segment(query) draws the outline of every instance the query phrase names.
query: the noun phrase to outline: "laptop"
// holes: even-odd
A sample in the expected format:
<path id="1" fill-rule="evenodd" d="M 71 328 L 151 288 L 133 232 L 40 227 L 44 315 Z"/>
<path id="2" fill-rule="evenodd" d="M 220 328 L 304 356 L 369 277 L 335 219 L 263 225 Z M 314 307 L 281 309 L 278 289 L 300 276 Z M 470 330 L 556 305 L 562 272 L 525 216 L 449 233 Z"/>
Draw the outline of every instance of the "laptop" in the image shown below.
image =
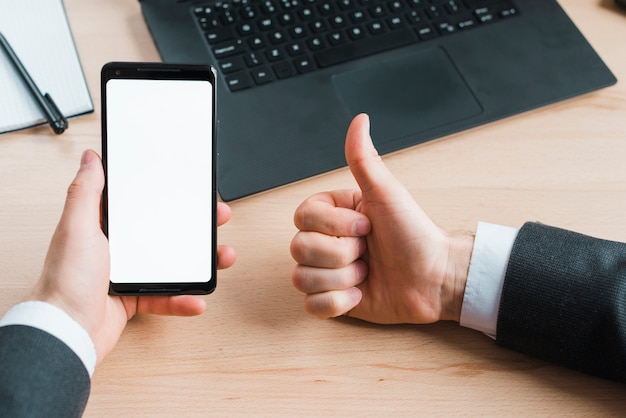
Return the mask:
<path id="1" fill-rule="evenodd" d="M 212 64 L 217 69 L 218 157 L 218 188 L 222 200 L 230 201 L 345 166 L 343 144 L 349 121 L 360 112 L 370 114 L 372 138 L 381 155 L 615 84 L 615 77 L 555 0 L 224 0 L 205 2 L 185 0 L 140 0 L 142 13 L 164 62 Z"/>

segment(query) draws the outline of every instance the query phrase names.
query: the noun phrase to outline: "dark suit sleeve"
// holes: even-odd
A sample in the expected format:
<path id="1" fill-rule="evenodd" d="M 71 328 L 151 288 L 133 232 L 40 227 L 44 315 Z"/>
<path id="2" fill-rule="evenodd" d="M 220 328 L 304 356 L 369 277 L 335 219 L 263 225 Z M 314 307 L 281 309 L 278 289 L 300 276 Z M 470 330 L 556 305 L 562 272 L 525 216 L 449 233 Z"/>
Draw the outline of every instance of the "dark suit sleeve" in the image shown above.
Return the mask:
<path id="1" fill-rule="evenodd" d="M 41 330 L 26 326 L 13 325 L 0 327 L 0 417 L 78 417 L 82 415 L 88 399 L 90 388 L 90 379 L 87 371 L 78 356 L 59 339 Z"/>
<path id="2" fill-rule="evenodd" d="M 499 311 L 496 340 L 498 344 L 591 374 L 619 381 L 626 382 L 626 244 L 602 240 L 560 229 L 534 223 L 527 223 L 522 227 L 514 244 L 506 273 Z"/>

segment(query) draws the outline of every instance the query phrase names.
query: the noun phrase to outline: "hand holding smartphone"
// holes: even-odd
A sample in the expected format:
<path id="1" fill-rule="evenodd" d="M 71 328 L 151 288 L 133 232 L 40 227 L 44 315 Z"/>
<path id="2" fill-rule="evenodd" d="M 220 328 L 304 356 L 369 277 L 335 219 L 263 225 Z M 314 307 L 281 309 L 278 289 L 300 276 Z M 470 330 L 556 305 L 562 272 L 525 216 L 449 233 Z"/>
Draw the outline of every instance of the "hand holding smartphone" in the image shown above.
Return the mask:
<path id="1" fill-rule="evenodd" d="M 102 199 L 103 229 L 109 240 L 110 256 L 110 293 L 120 295 L 210 294 L 216 287 L 216 208 L 217 202 L 216 179 L 215 73 L 210 66 L 154 63 L 109 63 L 103 67 L 101 75 L 102 101 L 102 154 L 106 181 Z"/>

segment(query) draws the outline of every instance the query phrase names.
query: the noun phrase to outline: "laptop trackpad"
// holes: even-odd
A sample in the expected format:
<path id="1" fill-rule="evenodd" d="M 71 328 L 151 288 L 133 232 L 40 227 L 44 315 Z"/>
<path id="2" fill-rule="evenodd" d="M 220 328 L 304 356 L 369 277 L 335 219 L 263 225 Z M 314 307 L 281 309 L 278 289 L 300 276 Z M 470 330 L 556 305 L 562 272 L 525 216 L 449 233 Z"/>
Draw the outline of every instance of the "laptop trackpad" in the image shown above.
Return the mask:
<path id="1" fill-rule="evenodd" d="M 481 106 L 459 73 L 448 54 L 442 48 L 433 48 L 381 62 L 375 66 L 344 72 L 333 76 L 333 83 L 338 94 L 351 115 L 359 113 L 369 113 L 371 120 L 371 134 L 374 141 L 378 144 L 428 130 L 482 113 Z"/>

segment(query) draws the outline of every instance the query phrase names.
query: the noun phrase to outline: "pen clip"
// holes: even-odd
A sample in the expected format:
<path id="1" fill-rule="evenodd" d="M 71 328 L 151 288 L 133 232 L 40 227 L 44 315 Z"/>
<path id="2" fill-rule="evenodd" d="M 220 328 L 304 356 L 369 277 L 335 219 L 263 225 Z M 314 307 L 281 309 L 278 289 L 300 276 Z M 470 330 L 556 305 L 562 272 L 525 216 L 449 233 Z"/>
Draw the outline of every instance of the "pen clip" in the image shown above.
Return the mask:
<path id="1" fill-rule="evenodd" d="M 54 113 L 53 118 L 50 122 L 51 127 L 56 134 L 61 134 L 66 130 L 68 126 L 68 122 L 55 103 L 49 93 L 45 93 L 43 96 L 49 107 Z"/>

